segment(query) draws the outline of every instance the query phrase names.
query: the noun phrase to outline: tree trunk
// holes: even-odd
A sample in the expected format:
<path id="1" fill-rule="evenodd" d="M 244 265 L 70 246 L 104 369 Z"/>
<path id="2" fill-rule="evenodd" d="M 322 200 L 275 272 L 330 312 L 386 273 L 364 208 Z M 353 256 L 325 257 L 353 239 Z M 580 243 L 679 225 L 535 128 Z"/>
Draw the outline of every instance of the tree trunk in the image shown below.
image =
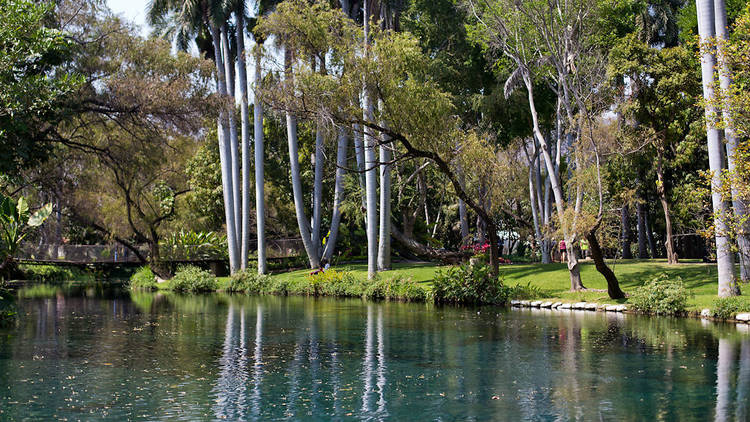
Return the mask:
<path id="1" fill-rule="evenodd" d="M 242 9 L 236 11 L 237 26 L 236 30 L 237 46 L 238 75 L 241 100 L 241 152 L 242 164 L 241 168 L 242 190 L 241 230 L 240 266 L 242 270 L 246 269 L 249 255 L 250 234 L 250 134 L 249 109 L 247 71 L 244 40 L 244 14 Z"/>
<path id="2" fill-rule="evenodd" d="M 320 265 L 318 250 L 314 248 L 311 239 L 311 232 L 308 219 L 307 219 L 304 208 L 304 202 L 300 174 L 296 117 L 287 111 L 286 115 L 287 131 L 290 165 L 290 169 L 295 207 L 296 217 L 300 234 L 309 262 L 311 268 L 318 268 Z M 291 83 L 292 78 L 291 67 L 291 52 L 285 48 L 286 76 L 287 82 Z"/>
<path id="3" fill-rule="evenodd" d="M 677 264 L 678 262 L 677 254 L 674 250 L 674 246 L 671 214 L 669 204 L 666 195 L 666 190 L 664 185 L 663 162 L 663 153 L 659 147 L 657 147 L 657 166 L 656 170 L 657 176 L 657 191 L 663 209 L 665 220 L 666 228 L 665 249 L 666 247 L 667 260 L 669 264 Z"/>
<path id="4" fill-rule="evenodd" d="M 238 136 L 235 117 L 234 80 L 233 63 L 231 59 L 228 43 L 226 25 L 221 27 L 221 43 L 224 54 L 225 77 L 227 82 L 227 93 L 230 103 L 230 110 L 228 114 L 230 141 L 229 143 L 233 193 L 233 197 L 235 202 L 233 208 L 237 248 L 240 252 L 240 236 L 242 228 L 241 221 L 241 213 L 242 211 L 240 203 L 241 198 L 240 187 L 241 182 L 240 178 L 239 153 L 239 149 Z"/>
<path id="5" fill-rule="evenodd" d="M 725 297 L 739 295 L 739 290 L 734 272 L 734 261 L 730 246 L 730 242 L 726 220 L 730 209 L 722 196 L 722 184 L 721 173 L 723 169 L 723 147 L 719 132 L 713 122 L 716 111 L 712 103 L 715 99 L 713 86 L 714 80 L 715 58 L 708 46 L 715 34 L 713 3 L 709 0 L 696 0 L 699 32 L 702 47 L 701 61 L 703 92 L 706 103 L 705 111 L 708 145 L 709 165 L 712 176 L 711 180 L 712 202 L 714 213 L 714 223 L 718 276 L 718 297 Z"/>
<path id="6" fill-rule="evenodd" d="M 313 188 L 312 227 L 311 240 L 314 251 L 315 250 L 318 257 L 322 256 L 321 252 L 321 223 L 322 217 L 321 212 L 323 189 L 323 176 L 324 158 L 323 131 L 319 122 L 316 127 L 314 159 L 314 179 Z"/>
<path id="7" fill-rule="evenodd" d="M 534 135 L 539 143 L 549 176 L 552 191 L 554 195 L 555 203 L 563 237 L 567 245 L 568 265 L 572 291 L 577 291 L 585 288 L 581 280 L 578 262 L 573 246 L 575 238 L 573 233 L 569 232 L 567 222 L 565 221 L 564 204 L 564 200 L 561 186 L 549 150 L 546 140 L 539 129 L 538 116 L 535 105 L 533 90 L 533 85 L 528 75 L 524 75 L 524 80 L 527 90 L 530 110 L 532 117 Z"/>
<path id="8" fill-rule="evenodd" d="M 622 259 L 631 259 L 633 258 L 631 250 L 631 239 L 630 220 L 629 207 L 627 204 L 622 206 L 621 213 L 621 223 L 622 229 L 621 233 L 622 237 Z"/>
<path id="9" fill-rule="evenodd" d="M 376 143 L 376 136 L 372 128 L 365 126 L 364 135 L 365 177 L 367 218 L 366 222 L 368 267 L 368 279 L 374 278 L 377 272 L 378 243 L 377 176 L 377 159 L 375 153 Z M 363 101 L 364 120 L 368 122 L 374 122 L 374 112 L 375 102 L 374 95 L 368 81 L 364 80 L 363 88 L 364 92 Z M 365 54 L 369 54 L 370 44 L 369 36 L 370 14 L 370 1 L 364 0 L 364 32 Z"/>
<path id="10" fill-rule="evenodd" d="M 649 257 L 648 252 L 646 226 L 646 220 L 645 215 L 644 204 L 639 201 L 636 206 L 637 208 L 637 218 L 638 222 L 637 226 L 638 232 L 638 259 L 646 259 Z"/>
<path id="11" fill-rule="evenodd" d="M 607 282 L 607 288 L 608 294 L 611 299 L 618 299 L 626 297 L 624 293 L 620 288 L 618 280 L 613 271 L 606 265 L 601 248 L 596 235 L 596 227 L 594 230 L 590 231 L 586 234 L 586 239 L 589 244 L 591 256 L 595 264 L 597 271 L 602 274 Z"/>
<path id="12" fill-rule="evenodd" d="M 653 231 L 651 228 L 650 218 L 650 214 L 647 207 L 644 210 L 644 215 L 646 232 L 648 240 L 648 243 L 652 258 L 656 258 L 658 256 Z"/>
<path id="13" fill-rule="evenodd" d="M 739 144 L 739 139 L 735 132 L 730 104 L 725 98 L 722 109 L 722 117 L 725 125 L 724 132 L 726 143 L 726 150 L 728 169 L 733 181 L 731 189 L 733 210 L 737 220 L 736 234 L 740 267 L 740 280 L 745 281 L 750 281 L 750 221 L 748 214 L 748 207 L 746 201 L 740 197 L 737 187 L 736 176 L 735 151 Z M 725 47 L 724 43 L 728 41 L 728 32 L 725 0 L 714 0 L 714 4 L 717 58 L 719 69 L 718 75 L 722 92 L 728 92 L 731 84 L 731 71 L 724 52 Z"/>
<path id="14" fill-rule="evenodd" d="M 411 252 L 421 258 L 428 259 L 438 259 L 444 262 L 458 263 L 465 258 L 467 254 L 460 252 L 452 252 L 441 249 L 436 249 L 421 243 L 402 232 L 393 224 L 391 224 L 391 233 L 394 239 Z"/>
<path id="15" fill-rule="evenodd" d="M 261 66 L 262 52 L 262 45 L 256 45 L 255 64 L 254 128 L 254 136 L 255 146 L 254 150 L 255 168 L 256 208 L 257 240 L 258 270 L 259 275 L 267 273 L 266 250 L 265 225 L 264 171 L 264 144 L 263 121 L 263 112 L 260 97 L 262 81 L 262 70 Z"/>
<path id="16" fill-rule="evenodd" d="M 360 189 L 362 193 L 360 196 L 361 202 L 361 208 L 365 215 L 364 221 L 367 222 L 366 215 L 366 203 L 365 169 L 364 147 L 363 140 L 363 132 L 361 126 L 355 124 L 353 127 L 353 135 L 355 154 L 357 169 L 357 177 Z"/>
<path id="17" fill-rule="evenodd" d="M 341 217 L 341 212 L 340 207 L 344 197 L 344 176 L 347 160 L 348 138 L 344 128 L 339 129 L 337 152 L 337 165 L 335 179 L 333 211 L 330 229 L 330 234 L 325 246 L 323 255 L 324 259 L 330 262 L 333 256 L 335 249 Z"/>
<path id="18" fill-rule="evenodd" d="M 391 231 L 390 227 L 391 223 L 391 166 L 392 154 L 390 142 L 385 142 L 379 147 L 380 165 L 380 218 L 379 241 L 377 261 L 377 265 L 378 271 L 383 271 L 391 269 Z"/>
<path id="19" fill-rule="evenodd" d="M 466 206 L 465 202 L 459 198 L 458 201 L 459 219 L 460 223 L 461 245 L 463 246 L 469 244 L 469 226 L 467 213 Z M 465 186 L 465 182 L 462 169 L 459 169 L 461 172 L 459 176 L 460 177 L 462 186 Z"/>
<path id="20" fill-rule="evenodd" d="M 235 222 L 235 212 L 234 208 L 235 204 L 234 189 L 232 184 L 231 155 L 229 140 L 229 132 L 227 116 L 228 110 L 221 108 L 218 119 L 218 134 L 223 196 L 225 213 L 225 219 L 227 234 L 228 252 L 230 264 L 230 272 L 233 273 L 239 268 L 240 252 L 237 247 L 237 234 Z M 215 58 L 215 62 L 217 74 L 216 80 L 218 93 L 221 96 L 227 96 L 225 69 L 221 52 L 220 37 L 218 29 L 213 25 L 208 25 L 212 36 Z"/>
<path id="21" fill-rule="evenodd" d="M 159 246 L 158 244 L 158 240 L 153 240 L 149 239 L 148 243 L 149 253 L 149 266 L 153 273 L 159 277 L 163 279 L 169 279 L 172 275 L 169 266 L 161 259 Z"/>

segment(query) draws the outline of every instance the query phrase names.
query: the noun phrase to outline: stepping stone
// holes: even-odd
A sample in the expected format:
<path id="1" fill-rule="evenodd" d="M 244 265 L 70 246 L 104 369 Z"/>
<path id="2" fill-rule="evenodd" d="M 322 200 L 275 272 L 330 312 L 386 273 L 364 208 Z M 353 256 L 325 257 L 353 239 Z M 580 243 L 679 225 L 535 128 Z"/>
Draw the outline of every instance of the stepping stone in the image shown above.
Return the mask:
<path id="1" fill-rule="evenodd" d="M 521 305 L 520 301 L 518 300 L 511 300 L 510 303 L 511 306 L 514 307 L 520 307 Z"/>
<path id="2" fill-rule="evenodd" d="M 750 322 L 750 313 L 738 313 L 735 318 L 736 320 L 746 322 Z"/>
<path id="3" fill-rule="evenodd" d="M 530 304 L 531 307 L 534 307 L 539 308 L 542 303 L 542 301 L 532 301 Z"/>
<path id="4" fill-rule="evenodd" d="M 625 305 L 617 305 L 617 312 L 623 312 L 627 311 L 627 306 Z"/>
<path id="5" fill-rule="evenodd" d="M 700 314 L 701 318 L 707 318 L 711 317 L 711 313 L 710 309 L 703 309 Z"/>
<path id="6" fill-rule="evenodd" d="M 526 300 L 522 300 L 521 302 L 520 300 L 520 306 L 524 307 L 528 307 L 530 302 L 531 301 Z"/>
<path id="7" fill-rule="evenodd" d="M 600 311 L 605 311 L 607 307 L 611 306 L 612 305 L 608 304 L 604 303 L 606 304 L 600 304 L 597 306 L 597 310 Z"/>
<path id="8" fill-rule="evenodd" d="M 584 302 L 577 302 L 579 303 L 574 303 L 571 308 L 573 309 L 582 310 L 580 309 L 585 309 L 586 305 L 586 303 Z"/>
<path id="9" fill-rule="evenodd" d="M 585 305 L 585 309 L 591 311 L 596 311 L 598 305 L 595 303 L 588 303 Z"/>
<path id="10" fill-rule="evenodd" d="M 544 302 L 539 306 L 542 308 L 551 308 L 553 304 L 552 302 Z"/>
<path id="11" fill-rule="evenodd" d="M 568 309 L 568 310 L 572 309 L 572 307 L 570 303 L 563 303 L 557 308 L 560 309 Z"/>
<path id="12" fill-rule="evenodd" d="M 551 307 L 553 308 L 551 309 L 558 309 L 562 304 L 562 302 L 557 302 L 553 303 Z"/>

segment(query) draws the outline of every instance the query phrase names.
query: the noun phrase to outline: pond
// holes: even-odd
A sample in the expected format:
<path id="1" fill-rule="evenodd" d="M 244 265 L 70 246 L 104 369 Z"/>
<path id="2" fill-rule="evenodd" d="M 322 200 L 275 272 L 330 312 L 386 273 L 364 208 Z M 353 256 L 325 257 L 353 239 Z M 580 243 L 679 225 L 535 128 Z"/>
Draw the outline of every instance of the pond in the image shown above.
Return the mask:
<path id="1" fill-rule="evenodd" d="M 665 421 L 746 420 L 750 417 L 750 336 L 747 327 L 680 319 L 646 318 L 609 313 L 444 307 L 430 305 L 289 297 L 252 297 L 221 295 L 187 296 L 159 293 L 136 293 L 100 287 L 63 288 L 36 286 L 18 291 L 19 322 L 14 328 L 0 330 L 0 420 L 318 420 L 416 421 L 557 420 Z"/>

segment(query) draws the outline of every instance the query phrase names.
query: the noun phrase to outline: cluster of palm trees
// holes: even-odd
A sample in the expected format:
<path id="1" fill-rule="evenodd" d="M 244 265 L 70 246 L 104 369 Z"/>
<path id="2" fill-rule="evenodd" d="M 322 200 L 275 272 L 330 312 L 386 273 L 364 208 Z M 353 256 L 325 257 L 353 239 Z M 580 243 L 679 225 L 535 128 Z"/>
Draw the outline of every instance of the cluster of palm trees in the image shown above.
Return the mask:
<path id="1" fill-rule="evenodd" d="M 249 100 L 245 36 L 254 26 L 255 19 L 274 6 L 278 1 L 257 0 L 255 4 L 256 18 L 249 18 L 246 1 L 236 0 L 226 2 L 211 0 L 153 0 L 149 6 L 148 15 L 150 23 L 164 35 L 173 38 L 178 48 L 186 49 L 193 40 L 202 54 L 213 59 L 216 67 L 216 85 L 218 94 L 228 100 L 220 111 L 217 124 L 230 268 L 231 273 L 246 269 L 250 252 L 251 172 L 250 158 L 251 142 L 249 115 Z M 254 101 L 253 113 L 254 127 L 255 194 L 256 204 L 258 273 L 266 273 L 265 222 L 263 148 L 263 110 L 260 101 Z M 254 85 L 256 98 L 261 87 L 262 38 L 254 36 L 256 44 L 255 53 L 255 76 Z M 240 129 L 238 133 L 235 117 L 235 79 L 239 85 Z"/>
<path id="2" fill-rule="evenodd" d="M 731 249 L 730 229 L 727 223 L 727 217 L 732 211 L 732 206 L 736 215 L 742 216 L 746 215 L 746 207 L 743 201 L 737 198 L 736 189 L 732 188 L 733 204 L 728 203 L 722 196 L 723 182 L 721 175 L 726 165 L 731 172 L 734 168 L 735 150 L 738 145 L 738 139 L 733 130 L 731 111 L 725 104 L 718 104 L 714 85 L 717 70 L 720 89 L 728 90 L 731 80 L 731 73 L 724 56 L 724 43 L 728 38 L 725 0 L 696 0 L 699 33 L 701 41 L 701 63 L 703 92 L 706 103 L 706 122 L 709 162 L 709 166 L 712 173 L 711 188 L 712 203 L 715 215 L 715 233 L 719 286 L 718 296 L 722 297 L 738 295 L 739 291 L 734 268 L 734 255 Z M 740 233 L 738 240 L 740 250 L 746 250 L 748 241 L 746 235 Z M 715 124 L 717 115 L 721 115 L 726 126 L 722 129 Z M 740 260 L 748 258 L 740 252 Z M 726 145 L 721 141 L 724 137 Z M 747 268 L 746 264 L 740 268 Z"/>
<path id="3" fill-rule="evenodd" d="M 250 174 L 251 143 L 245 35 L 249 34 L 255 41 L 254 103 L 253 112 L 258 270 L 261 274 L 266 272 L 263 133 L 263 111 L 260 96 L 262 77 L 262 57 L 263 35 L 254 30 L 258 18 L 275 8 L 281 0 L 256 0 L 254 17 L 250 17 L 245 0 L 152 0 L 148 12 L 149 22 L 163 36 L 174 40 L 178 48 L 185 49 L 194 41 L 202 55 L 214 60 L 217 93 L 226 100 L 217 120 L 217 125 L 230 269 L 231 273 L 246 269 L 250 252 L 251 179 Z M 341 128 L 338 133 L 334 201 L 330 229 L 327 238 L 322 235 L 321 203 L 323 194 L 324 134 L 321 123 L 316 127 L 312 216 L 306 216 L 300 172 L 296 115 L 286 112 L 286 118 L 291 177 L 297 221 L 303 244 L 311 267 L 318 268 L 324 260 L 330 261 L 333 255 L 341 217 L 340 205 L 343 199 L 343 177 L 346 166 L 349 130 Z M 358 166 L 364 180 L 368 250 L 368 270 L 372 277 L 376 271 L 390 268 L 391 212 L 390 172 L 391 150 L 379 141 L 371 130 L 352 127 Z M 361 12 L 366 32 L 373 13 L 384 10 L 378 1 L 340 1 L 346 15 L 356 20 Z M 293 74 L 291 65 L 294 51 L 284 48 L 285 67 L 284 78 L 291 82 Z M 376 106 L 368 89 L 363 88 L 363 109 L 372 117 Z M 240 131 L 237 127 L 235 107 L 240 104 Z M 377 197 L 378 169 L 380 174 L 380 198 Z M 235 80 L 238 85 L 239 99 L 235 98 Z M 380 144 L 379 157 L 374 153 Z M 283 40 L 278 40 L 279 46 L 284 47 Z"/>

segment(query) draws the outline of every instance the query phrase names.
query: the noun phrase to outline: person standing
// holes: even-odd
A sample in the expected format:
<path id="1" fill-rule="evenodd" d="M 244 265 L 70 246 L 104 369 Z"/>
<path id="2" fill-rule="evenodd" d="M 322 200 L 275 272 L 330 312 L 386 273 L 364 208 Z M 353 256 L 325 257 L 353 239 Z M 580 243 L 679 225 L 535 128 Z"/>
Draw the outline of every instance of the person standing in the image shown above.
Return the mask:
<path id="1" fill-rule="evenodd" d="M 559 243 L 560 258 L 560 262 L 566 262 L 567 260 L 567 246 L 564 239 L 561 239 Z"/>

